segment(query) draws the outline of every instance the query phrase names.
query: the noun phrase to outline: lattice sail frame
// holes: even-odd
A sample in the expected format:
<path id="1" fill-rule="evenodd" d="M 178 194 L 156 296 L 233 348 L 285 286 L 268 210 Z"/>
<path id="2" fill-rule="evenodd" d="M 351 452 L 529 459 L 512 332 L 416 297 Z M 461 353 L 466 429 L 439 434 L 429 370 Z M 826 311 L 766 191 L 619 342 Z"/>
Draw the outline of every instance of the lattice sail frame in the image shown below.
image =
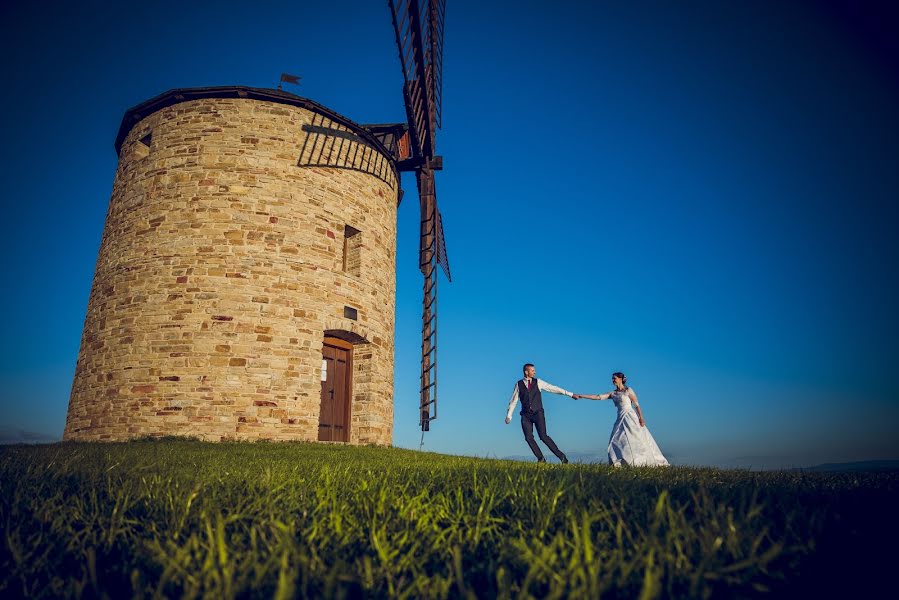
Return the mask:
<path id="1" fill-rule="evenodd" d="M 434 172 L 442 168 L 442 160 L 436 154 L 436 132 L 442 122 L 442 74 L 445 9 L 445 0 L 387 0 L 390 7 L 404 81 L 404 100 L 406 109 L 411 157 L 400 163 L 400 170 L 415 170 L 421 213 L 419 266 L 424 278 L 422 320 L 422 342 L 420 392 L 420 425 L 423 431 L 429 430 L 429 422 L 437 418 L 437 266 L 442 267 L 447 279 L 451 280 L 441 217 L 437 205 Z"/>

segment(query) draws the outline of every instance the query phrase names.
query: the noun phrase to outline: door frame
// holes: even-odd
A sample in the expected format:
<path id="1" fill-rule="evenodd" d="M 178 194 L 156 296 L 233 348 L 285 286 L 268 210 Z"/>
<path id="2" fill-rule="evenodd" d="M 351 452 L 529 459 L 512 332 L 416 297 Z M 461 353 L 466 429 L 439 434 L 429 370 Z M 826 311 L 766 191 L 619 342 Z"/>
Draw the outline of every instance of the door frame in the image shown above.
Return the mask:
<path id="1" fill-rule="evenodd" d="M 346 369 L 347 373 L 346 380 L 346 404 L 344 430 L 346 437 L 345 443 L 349 443 L 351 438 L 351 423 L 353 399 L 352 394 L 353 366 L 353 354 L 354 345 L 342 339 L 326 336 L 323 341 L 323 346 L 330 346 L 348 351 Z M 321 414 L 318 421 L 321 422 Z"/>

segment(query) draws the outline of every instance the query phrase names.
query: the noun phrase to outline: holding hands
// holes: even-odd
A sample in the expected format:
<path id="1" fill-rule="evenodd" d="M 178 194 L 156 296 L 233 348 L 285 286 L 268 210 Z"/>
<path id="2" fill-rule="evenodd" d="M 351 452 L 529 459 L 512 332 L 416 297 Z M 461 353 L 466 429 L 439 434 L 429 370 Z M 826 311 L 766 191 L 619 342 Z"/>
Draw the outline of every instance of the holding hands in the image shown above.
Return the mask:
<path id="1" fill-rule="evenodd" d="M 601 400 L 605 400 L 611 397 L 611 393 L 605 393 L 603 394 L 594 395 L 588 394 L 572 394 L 572 398 L 576 400 L 580 399 Z"/>

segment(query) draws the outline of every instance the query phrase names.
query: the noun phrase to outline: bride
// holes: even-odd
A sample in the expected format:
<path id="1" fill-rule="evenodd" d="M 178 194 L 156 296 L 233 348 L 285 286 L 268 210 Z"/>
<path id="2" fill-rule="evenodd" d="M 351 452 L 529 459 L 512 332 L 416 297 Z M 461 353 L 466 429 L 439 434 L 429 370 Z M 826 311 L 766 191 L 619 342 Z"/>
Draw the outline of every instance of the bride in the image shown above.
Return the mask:
<path id="1" fill-rule="evenodd" d="M 627 378 L 623 373 L 617 372 L 612 375 L 612 382 L 616 389 L 612 392 L 596 395 L 574 394 L 573 399 L 607 400 L 611 398 L 618 410 L 618 415 L 612 430 L 608 447 L 609 463 L 617 467 L 623 464 L 631 466 L 665 466 L 669 465 L 647 428 L 634 390 L 626 385 Z"/>

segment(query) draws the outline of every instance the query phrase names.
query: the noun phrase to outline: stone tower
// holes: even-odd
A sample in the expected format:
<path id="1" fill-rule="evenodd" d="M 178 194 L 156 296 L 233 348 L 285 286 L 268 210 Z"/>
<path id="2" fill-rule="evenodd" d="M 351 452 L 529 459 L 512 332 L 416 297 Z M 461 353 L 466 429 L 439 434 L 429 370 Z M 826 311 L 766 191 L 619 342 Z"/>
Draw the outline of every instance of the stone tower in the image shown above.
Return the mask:
<path id="1" fill-rule="evenodd" d="M 280 91 L 241 87 L 173 89 L 126 112 L 116 143 L 119 160 L 89 300 L 64 433 L 65 440 L 119 440 L 148 435 L 188 435 L 210 440 L 239 439 L 314 440 L 385 444 L 392 443 L 396 217 L 400 186 L 393 149 L 402 126 L 361 126 L 312 101 Z"/>

